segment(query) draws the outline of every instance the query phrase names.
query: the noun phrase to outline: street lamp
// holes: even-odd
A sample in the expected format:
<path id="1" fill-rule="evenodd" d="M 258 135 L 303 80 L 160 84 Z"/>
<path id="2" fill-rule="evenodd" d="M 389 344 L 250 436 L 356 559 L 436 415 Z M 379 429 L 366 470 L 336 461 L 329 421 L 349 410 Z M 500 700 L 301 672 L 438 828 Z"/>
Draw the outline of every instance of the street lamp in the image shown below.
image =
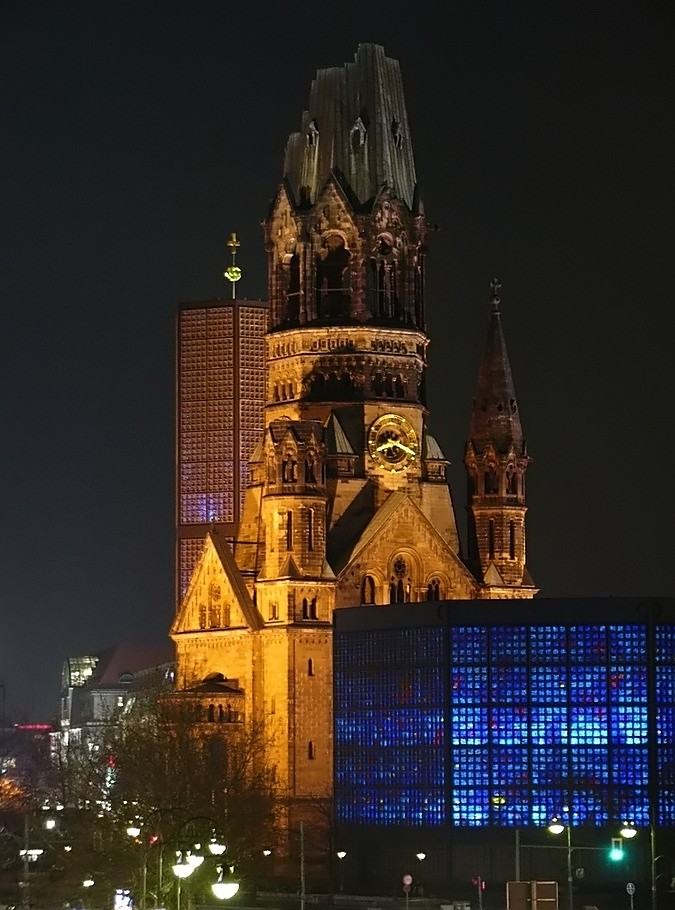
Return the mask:
<path id="1" fill-rule="evenodd" d="M 339 888 L 341 895 L 344 890 L 344 885 L 343 862 L 347 856 L 347 852 L 343 850 L 340 850 L 336 852 L 337 859 L 339 860 Z"/>
<path id="2" fill-rule="evenodd" d="M 224 871 L 222 866 L 218 866 L 218 880 L 211 885 L 212 892 L 216 898 L 223 900 L 229 899 L 237 893 L 239 889 L 239 882 L 231 880 L 223 880 Z M 233 867 L 230 867 L 230 871 L 233 872 Z"/>
<path id="3" fill-rule="evenodd" d="M 564 831 L 566 832 L 567 872 L 568 910 L 574 910 L 573 893 L 572 845 L 571 840 L 571 818 L 569 817 L 566 825 L 560 817 L 554 817 L 548 825 L 548 831 L 554 835 L 559 835 Z"/>

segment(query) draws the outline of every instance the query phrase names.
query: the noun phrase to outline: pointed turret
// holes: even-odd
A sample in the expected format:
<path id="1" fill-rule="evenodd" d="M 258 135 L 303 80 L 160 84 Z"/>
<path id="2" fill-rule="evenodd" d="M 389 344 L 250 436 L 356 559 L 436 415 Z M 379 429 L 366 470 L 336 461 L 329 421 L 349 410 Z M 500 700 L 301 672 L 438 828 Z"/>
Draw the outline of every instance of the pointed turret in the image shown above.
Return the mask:
<path id="1" fill-rule="evenodd" d="M 465 461 L 468 475 L 469 547 L 469 562 L 472 569 L 490 592 L 485 595 L 490 596 L 499 589 L 533 585 L 525 567 L 525 491 L 524 474 L 530 461 L 522 429 L 515 389 L 501 324 L 500 303 L 500 282 L 494 278 L 491 284 L 490 314 L 487 337 L 474 398 Z"/>

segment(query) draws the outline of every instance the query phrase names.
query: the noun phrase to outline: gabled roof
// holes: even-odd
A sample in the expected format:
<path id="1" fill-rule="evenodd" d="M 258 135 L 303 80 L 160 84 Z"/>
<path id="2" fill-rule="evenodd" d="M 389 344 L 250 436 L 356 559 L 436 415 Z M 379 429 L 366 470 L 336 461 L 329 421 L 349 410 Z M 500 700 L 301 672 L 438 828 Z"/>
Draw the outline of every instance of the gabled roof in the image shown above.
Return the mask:
<path id="1" fill-rule="evenodd" d="M 327 450 L 327 455 L 348 455 L 353 456 L 355 453 L 335 413 L 332 411 L 325 428 L 325 438 Z"/>
<path id="2" fill-rule="evenodd" d="M 427 432 L 425 431 L 423 443 L 423 459 L 426 460 L 448 462 L 435 438 Z"/>
<path id="3" fill-rule="evenodd" d="M 175 654 L 173 643 L 168 639 L 157 642 L 123 642 L 110 647 L 98 653 L 96 667 L 86 683 L 91 686 L 115 686 L 121 684 L 127 685 L 136 674 L 174 662 Z"/>
<path id="4" fill-rule="evenodd" d="M 269 434 L 275 445 L 279 444 L 286 436 L 290 434 L 294 440 L 304 445 L 321 442 L 324 435 L 324 426 L 320 421 L 314 420 L 306 420 L 300 421 L 285 419 L 272 421 L 269 425 L 268 430 Z"/>
<path id="5" fill-rule="evenodd" d="M 345 558 L 337 569 L 339 573 L 359 557 L 369 544 L 388 531 L 388 526 L 398 527 L 401 521 L 401 517 L 405 510 L 411 510 L 420 527 L 424 529 L 446 553 L 449 560 L 459 575 L 465 579 L 467 584 L 475 588 L 476 584 L 476 579 L 432 523 L 406 492 L 393 492 L 378 510 L 350 552 L 345 554 Z"/>
<path id="6" fill-rule="evenodd" d="M 230 584 L 247 623 L 251 629 L 260 629 L 264 626 L 261 617 L 249 593 L 243 578 L 237 566 L 232 552 L 227 542 L 216 529 L 212 528 L 209 532 L 208 537 L 212 542 Z"/>

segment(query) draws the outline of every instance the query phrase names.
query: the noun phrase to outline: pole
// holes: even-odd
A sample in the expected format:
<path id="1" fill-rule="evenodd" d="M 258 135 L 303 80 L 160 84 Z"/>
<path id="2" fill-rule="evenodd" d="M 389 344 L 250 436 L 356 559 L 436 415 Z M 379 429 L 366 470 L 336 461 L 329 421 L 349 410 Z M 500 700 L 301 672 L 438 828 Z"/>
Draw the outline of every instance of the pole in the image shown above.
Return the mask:
<path id="1" fill-rule="evenodd" d="M 147 873 L 148 851 L 146 850 L 144 855 L 142 869 L 142 910 L 146 910 L 147 884 Z"/>
<path id="2" fill-rule="evenodd" d="M 304 825 L 303 821 L 300 821 L 300 910 L 305 910 L 305 866 L 304 843 Z"/>
<path id="3" fill-rule="evenodd" d="M 478 875 L 477 879 L 478 901 L 478 906 L 479 910 L 483 910 L 482 885 L 482 877 Z"/>
<path id="4" fill-rule="evenodd" d="M 520 847 L 520 828 L 516 826 L 515 831 L 515 881 L 520 881 L 521 879 Z"/>
<path id="5" fill-rule="evenodd" d="M 177 877 L 177 910 L 181 910 L 181 879 Z"/>
<path id="6" fill-rule="evenodd" d="M 23 889 L 23 906 L 30 910 L 30 871 L 29 864 L 30 860 L 29 853 L 29 816 L 27 811 L 24 817 L 24 844 L 23 867 L 24 888 Z"/>
<path id="7" fill-rule="evenodd" d="M 651 910 L 657 910 L 658 899 L 657 898 L 657 884 L 656 863 L 657 859 L 656 852 L 656 837 L 655 826 L 652 814 L 652 822 L 650 825 L 650 874 L 651 896 Z"/>
<path id="8" fill-rule="evenodd" d="M 573 889 L 572 851 L 571 837 L 571 813 L 566 827 L 567 837 L 567 873 L 568 895 L 568 906 L 569 910 L 574 910 Z"/>

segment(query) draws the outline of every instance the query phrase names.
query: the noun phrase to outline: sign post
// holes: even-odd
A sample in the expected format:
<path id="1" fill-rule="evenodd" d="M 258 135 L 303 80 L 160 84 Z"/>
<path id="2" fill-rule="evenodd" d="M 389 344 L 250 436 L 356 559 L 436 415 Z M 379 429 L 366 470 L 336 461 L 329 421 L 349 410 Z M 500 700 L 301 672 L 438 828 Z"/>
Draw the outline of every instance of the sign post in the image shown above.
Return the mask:
<path id="1" fill-rule="evenodd" d="M 626 891 L 629 896 L 630 904 L 630 910 L 634 910 L 634 895 L 636 891 L 636 885 L 632 882 L 628 882 L 626 885 Z"/>
<path id="2" fill-rule="evenodd" d="M 409 895 L 413 881 L 413 877 L 409 873 L 405 873 L 402 878 L 403 891 L 405 894 L 406 910 L 408 910 L 409 906 Z"/>

